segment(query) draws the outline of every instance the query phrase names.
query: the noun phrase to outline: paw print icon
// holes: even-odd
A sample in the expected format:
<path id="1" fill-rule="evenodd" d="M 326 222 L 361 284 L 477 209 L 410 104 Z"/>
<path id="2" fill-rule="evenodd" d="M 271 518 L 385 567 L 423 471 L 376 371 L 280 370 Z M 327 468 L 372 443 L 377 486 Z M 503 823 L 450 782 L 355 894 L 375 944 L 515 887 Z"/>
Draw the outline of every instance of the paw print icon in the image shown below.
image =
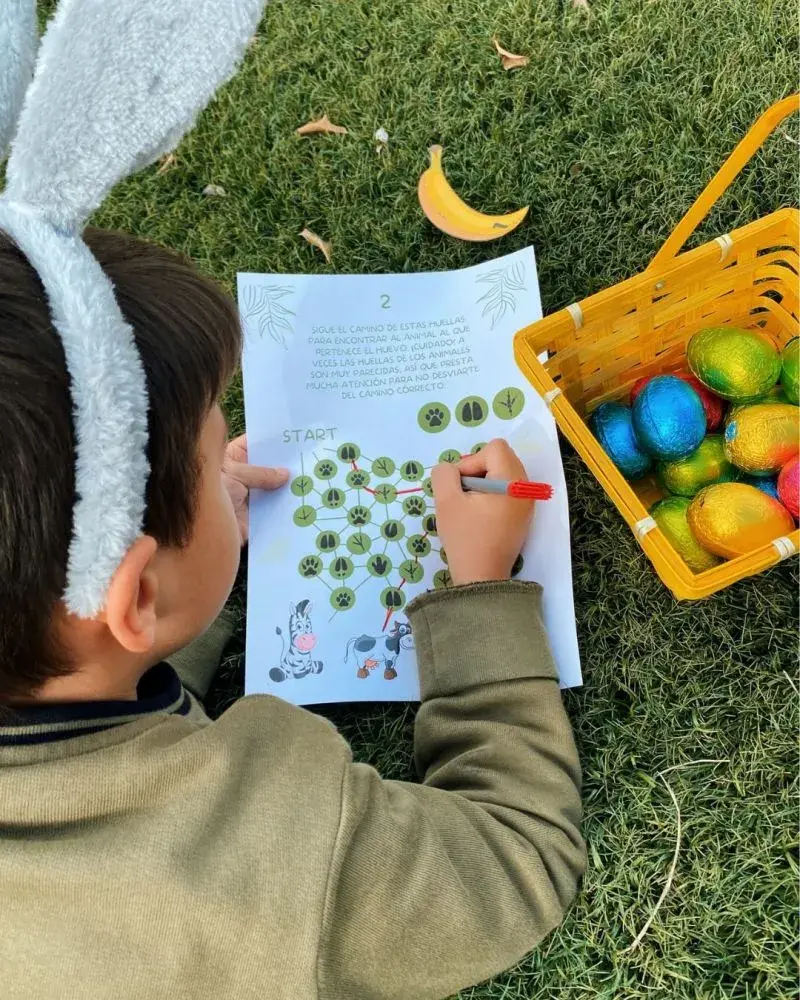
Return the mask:
<path id="1" fill-rule="evenodd" d="M 431 433 L 440 433 L 449 425 L 451 417 L 450 411 L 446 404 L 435 402 L 425 404 L 419 411 L 417 419 L 418 423 L 422 430 Z"/>

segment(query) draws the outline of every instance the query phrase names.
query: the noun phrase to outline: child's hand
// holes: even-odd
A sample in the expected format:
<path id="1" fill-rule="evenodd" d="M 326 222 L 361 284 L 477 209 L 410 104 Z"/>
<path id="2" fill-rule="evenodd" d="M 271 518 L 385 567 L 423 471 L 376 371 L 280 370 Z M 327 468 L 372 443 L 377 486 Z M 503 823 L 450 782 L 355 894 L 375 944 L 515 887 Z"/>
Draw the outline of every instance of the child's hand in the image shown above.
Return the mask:
<path id="1" fill-rule="evenodd" d="M 232 501 L 241 535 L 242 545 L 246 544 L 248 535 L 248 498 L 250 489 L 274 490 L 284 485 L 290 476 L 288 470 L 248 465 L 247 439 L 245 434 L 227 443 L 222 471 L 223 481 Z"/>
<path id="2" fill-rule="evenodd" d="M 459 464 L 442 464 L 433 469 L 432 478 L 437 520 L 437 530 L 448 559 L 448 569 L 454 584 L 461 585 L 478 582 L 508 579 L 513 565 L 524 544 L 533 513 L 533 503 L 508 497 L 462 491 L 460 475 L 477 476 L 512 481 L 526 478 L 525 469 L 515 453 L 505 441 L 498 439 L 491 442 L 477 454 L 464 458 Z"/>

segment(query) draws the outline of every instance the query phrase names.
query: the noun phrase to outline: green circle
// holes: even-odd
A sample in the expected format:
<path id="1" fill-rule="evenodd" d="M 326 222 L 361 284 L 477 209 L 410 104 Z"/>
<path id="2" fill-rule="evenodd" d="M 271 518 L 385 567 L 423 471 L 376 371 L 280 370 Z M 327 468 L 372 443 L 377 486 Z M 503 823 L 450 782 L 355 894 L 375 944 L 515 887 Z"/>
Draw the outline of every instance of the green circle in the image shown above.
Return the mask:
<path id="1" fill-rule="evenodd" d="M 294 523 L 300 527 L 307 527 L 313 525 L 316 520 L 317 512 L 315 508 L 304 504 L 295 510 L 293 517 Z"/>
<path id="2" fill-rule="evenodd" d="M 427 509 L 426 503 L 423 497 L 418 495 L 413 495 L 405 498 L 402 504 L 403 509 L 406 515 L 413 517 L 420 517 L 424 515 Z"/>
<path id="3" fill-rule="evenodd" d="M 374 460 L 371 467 L 372 473 L 377 477 L 382 478 L 386 478 L 394 474 L 396 467 L 395 462 L 390 458 L 383 456 Z"/>
<path id="4" fill-rule="evenodd" d="M 439 455 L 439 463 L 456 464 L 461 460 L 461 453 L 455 449 L 447 449 Z"/>
<path id="5" fill-rule="evenodd" d="M 511 572 L 511 577 L 516 577 L 522 571 L 524 564 L 524 559 L 522 554 L 520 553 L 516 559 L 512 567 Z"/>
<path id="6" fill-rule="evenodd" d="M 308 476 L 302 475 L 295 478 L 292 482 L 290 488 L 292 493 L 298 497 L 304 497 L 313 491 L 314 485 L 312 478 Z"/>
<path id="7" fill-rule="evenodd" d="M 470 454 L 477 454 L 487 446 L 487 442 L 480 442 L 471 448 Z"/>
<path id="8" fill-rule="evenodd" d="M 525 403 L 525 396 L 521 389 L 513 387 L 508 387 L 499 391 L 494 397 L 492 404 L 492 410 L 497 417 L 504 420 L 511 420 L 518 416 L 523 410 Z"/>
<path id="9" fill-rule="evenodd" d="M 349 442 L 340 445 L 337 451 L 338 457 L 341 461 L 351 463 L 357 461 L 361 454 L 360 449 L 356 444 Z"/>
<path id="10" fill-rule="evenodd" d="M 405 480 L 411 482 L 419 481 L 423 478 L 425 470 L 421 462 L 412 459 L 404 462 L 400 469 L 401 477 Z"/>
<path id="11" fill-rule="evenodd" d="M 314 470 L 314 475 L 319 479 L 326 480 L 330 480 L 337 474 L 338 468 L 335 462 L 329 459 L 323 459 L 316 463 Z"/>
<path id="12" fill-rule="evenodd" d="M 370 575 L 377 577 L 385 577 L 392 569 L 392 562 L 388 555 L 380 553 L 375 553 L 367 559 L 366 567 Z"/>
<path id="13" fill-rule="evenodd" d="M 338 611 L 343 611 L 351 609 L 356 604 L 356 595 L 354 591 L 347 587 L 340 587 L 331 592 L 330 598 L 330 603 L 333 608 Z"/>
<path id="14" fill-rule="evenodd" d="M 433 498 L 434 495 L 433 490 L 432 481 L 430 477 L 427 477 L 423 482 L 423 490 L 426 496 Z"/>
<path id="15" fill-rule="evenodd" d="M 347 519 L 349 524 L 354 527 L 360 527 L 370 522 L 371 518 L 370 510 L 362 505 L 356 505 L 348 510 L 347 515 Z"/>
<path id="16" fill-rule="evenodd" d="M 301 559 L 298 565 L 298 571 L 301 577 L 309 579 L 316 577 L 323 571 L 323 563 L 321 558 L 315 554 L 305 556 Z"/>
<path id="17" fill-rule="evenodd" d="M 462 399 L 457 405 L 455 410 L 456 418 L 461 425 L 467 427 L 471 428 L 479 426 L 488 418 L 489 410 L 486 400 L 478 396 L 469 396 Z"/>
<path id="18" fill-rule="evenodd" d="M 349 472 L 345 478 L 348 486 L 358 489 L 367 486 L 370 480 L 370 476 L 369 472 L 363 469 L 354 469 Z"/>
<path id="19" fill-rule="evenodd" d="M 398 570 L 402 578 L 411 583 L 418 583 L 424 578 L 424 568 L 417 560 L 409 559 L 401 563 Z"/>
<path id="20" fill-rule="evenodd" d="M 449 424 L 451 419 L 450 409 L 443 403 L 437 402 L 432 402 L 422 406 L 418 412 L 417 419 L 418 424 L 422 430 L 431 433 L 439 433 L 445 430 Z"/>
<path id="21" fill-rule="evenodd" d="M 405 528 L 401 521 L 390 519 L 383 523 L 380 530 L 383 538 L 390 541 L 397 541 L 403 538 L 405 534 Z"/>
<path id="22" fill-rule="evenodd" d="M 400 609 L 405 605 L 406 599 L 405 595 L 402 590 L 398 588 L 388 587 L 381 592 L 380 599 L 381 605 L 388 610 L 396 611 Z"/>
<path id="23" fill-rule="evenodd" d="M 429 513 L 424 518 L 422 522 L 422 526 L 425 532 L 429 535 L 436 536 L 438 533 L 437 523 L 435 514 Z"/>
<path id="24" fill-rule="evenodd" d="M 371 547 L 372 541 L 369 535 L 362 531 L 357 531 L 348 537 L 346 545 L 349 551 L 355 555 L 362 555 L 369 551 Z"/>
<path id="25" fill-rule="evenodd" d="M 331 487 L 322 494 L 322 505 L 329 509 L 336 509 L 344 505 L 346 499 L 346 495 L 344 491 L 337 487 Z"/>
<path id="26" fill-rule="evenodd" d="M 340 545 L 340 537 L 338 533 L 334 531 L 327 530 L 321 532 L 318 536 L 316 542 L 317 548 L 322 552 L 332 552 Z"/>
<path id="27" fill-rule="evenodd" d="M 444 589 L 450 587 L 452 584 L 452 579 L 450 573 L 447 569 L 441 569 L 434 574 L 433 581 L 434 589 Z"/>
<path id="28" fill-rule="evenodd" d="M 387 505 L 395 500 L 397 496 L 397 489 L 393 484 L 387 483 L 377 484 L 374 490 L 375 499 L 379 502 Z"/>
<path id="29" fill-rule="evenodd" d="M 418 534 L 409 537 L 406 546 L 407 550 L 412 556 L 419 557 L 423 557 L 429 554 L 431 550 L 431 543 L 425 536 Z"/>
<path id="30" fill-rule="evenodd" d="M 329 565 L 328 570 L 332 578 L 336 580 L 344 580 L 351 576 L 354 568 L 352 560 L 346 556 L 341 555 L 334 558 Z"/>

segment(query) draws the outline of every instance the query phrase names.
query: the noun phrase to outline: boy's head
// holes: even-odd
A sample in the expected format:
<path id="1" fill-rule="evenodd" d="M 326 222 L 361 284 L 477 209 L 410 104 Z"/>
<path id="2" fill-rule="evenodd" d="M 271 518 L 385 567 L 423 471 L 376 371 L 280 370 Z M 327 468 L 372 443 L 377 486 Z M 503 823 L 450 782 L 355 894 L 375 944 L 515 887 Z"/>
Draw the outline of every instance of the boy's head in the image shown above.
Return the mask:
<path id="1" fill-rule="evenodd" d="M 58 684 L 57 679 L 124 663 L 136 673 L 201 633 L 225 601 L 238 566 L 239 536 L 233 511 L 220 476 L 227 431 L 217 401 L 238 361 L 241 329 L 233 302 L 212 282 L 199 275 L 187 262 L 164 250 L 122 234 L 87 229 L 85 240 L 113 284 L 120 310 L 133 329 L 148 381 L 150 474 L 143 536 L 131 547 L 112 581 L 103 613 L 89 622 L 68 615 L 62 603 L 75 497 L 74 446 L 70 384 L 60 341 L 52 326 L 47 301 L 35 271 L 11 241 L 0 232 L 0 701 L 31 697 Z"/>

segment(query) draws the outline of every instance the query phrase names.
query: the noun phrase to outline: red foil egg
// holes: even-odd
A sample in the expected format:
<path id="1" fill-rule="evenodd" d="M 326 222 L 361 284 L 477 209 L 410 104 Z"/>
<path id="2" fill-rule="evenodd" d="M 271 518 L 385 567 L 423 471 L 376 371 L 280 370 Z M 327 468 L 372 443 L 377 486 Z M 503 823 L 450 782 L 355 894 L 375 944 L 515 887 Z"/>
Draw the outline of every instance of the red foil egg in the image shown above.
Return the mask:
<path id="1" fill-rule="evenodd" d="M 777 486 L 779 499 L 796 521 L 800 516 L 800 458 L 795 457 L 784 465 L 778 477 Z"/>
<path id="2" fill-rule="evenodd" d="M 707 432 L 712 434 L 722 426 L 727 402 L 712 392 L 697 378 L 693 374 L 686 372 L 676 372 L 674 376 L 687 383 L 694 389 L 701 400 L 706 414 Z M 654 376 L 644 376 L 636 381 L 630 389 L 630 403 L 632 404 L 643 388 Z"/>

